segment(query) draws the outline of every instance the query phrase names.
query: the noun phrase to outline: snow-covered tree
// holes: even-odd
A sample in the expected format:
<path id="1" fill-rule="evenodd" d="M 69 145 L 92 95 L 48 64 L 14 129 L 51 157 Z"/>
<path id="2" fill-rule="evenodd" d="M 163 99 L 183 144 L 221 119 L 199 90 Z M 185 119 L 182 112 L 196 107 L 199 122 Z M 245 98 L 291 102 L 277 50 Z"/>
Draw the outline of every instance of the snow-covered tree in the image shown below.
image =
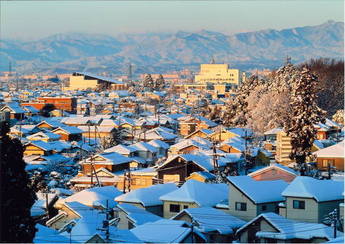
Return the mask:
<path id="1" fill-rule="evenodd" d="M 9 126 L 7 122 L 0 122 L 0 186 L 1 226 L 0 238 L 1 242 L 13 243 L 15 242 L 32 243 L 36 231 L 34 222 L 31 216 L 31 208 L 35 201 L 36 197 L 34 191 L 29 186 L 30 182 L 27 174 L 25 170 L 25 163 L 23 160 L 23 147 L 21 143 L 18 139 L 10 139 L 7 134 L 9 131 Z"/>
<path id="2" fill-rule="evenodd" d="M 152 74 L 146 74 L 144 78 L 143 83 L 144 88 L 146 88 L 150 90 L 153 90 L 155 85 L 154 83 L 155 83 L 151 75 Z"/>
<path id="3" fill-rule="evenodd" d="M 309 69 L 303 67 L 302 71 L 295 70 L 290 73 L 290 71 L 285 71 L 286 75 L 285 77 L 290 77 L 291 85 L 291 113 L 289 117 L 287 117 L 284 123 L 284 130 L 291 139 L 292 151 L 290 157 L 295 160 L 300 170 L 302 175 L 304 175 L 306 166 L 305 164 L 307 155 L 310 155 L 312 145 L 316 137 L 316 127 L 313 125 L 324 121 L 323 117 L 325 112 L 318 107 L 316 103 L 317 96 L 316 96 L 318 80 L 316 76 L 311 73 Z"/>
<path id="4" fill-rule="evenodd" d="M 165 85 L 165 81 L 162 75 L 160 73 L 159 76 L 155 81 L 154 86 L 155 90 L 159 90 L 163 89 Z"/>
<path id="5" fill-rule="evenodd" d="M 339 124 L 344 125 L 344 110 L 339 110 L 332 116 L 332 120 Z"/>

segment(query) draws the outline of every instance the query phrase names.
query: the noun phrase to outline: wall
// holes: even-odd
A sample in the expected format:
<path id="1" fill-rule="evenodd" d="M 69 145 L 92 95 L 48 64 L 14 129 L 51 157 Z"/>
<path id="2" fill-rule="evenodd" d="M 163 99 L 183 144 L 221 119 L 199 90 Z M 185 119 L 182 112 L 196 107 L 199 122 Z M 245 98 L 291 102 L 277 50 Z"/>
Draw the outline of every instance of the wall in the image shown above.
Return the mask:
<path id="1" fill-rule="evenodd" d="M 310 222 L 317 223 L 318 221 L 318 206 L 317 202 L 313 199 L 309 198 L 304 198 L 286 197 L 286 218 L 299 221 L 306 222 Z M 293 209 L 293 200 L 300 200 L 305 201 L 305 209 Z"/>
<path id="2" fill-rule="evenodd" d="M 181 212 L 184 208 L 184 206 L 188 206 L 188 208 L 198 208 L 199 206 L 198 204 L 194 203 L 185 202 L 177 201 L 162 201 L 164 202 L 163 207 L 163 217 L 166 218 L 170 218 L 176 215 L 178 213 L 176 212 L 170 212 L 170 204 L 175 204 L 180 206 L 180 210 Z"/>
<path id="3" fill-rule="evenodd" d="M 230 214 L 241 219 L 245 221 L 249 221 L 256 217 L 257 215 L 257 208 L 255 204 L 251 201 L 249 199 L 230 183 L 229 186 L 229 214 Z M 247 211 L 241 211 L 235 210 L 235 202 L 243 202 L 247 203 Z"/>

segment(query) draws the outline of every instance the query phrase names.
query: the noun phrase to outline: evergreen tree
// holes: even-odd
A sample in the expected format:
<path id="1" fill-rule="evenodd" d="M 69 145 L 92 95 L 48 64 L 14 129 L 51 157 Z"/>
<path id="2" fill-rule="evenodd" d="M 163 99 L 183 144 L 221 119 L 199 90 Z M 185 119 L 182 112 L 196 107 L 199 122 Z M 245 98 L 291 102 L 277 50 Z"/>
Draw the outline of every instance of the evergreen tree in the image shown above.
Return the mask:
<path id="1" fill-rule="evenodd" d="M 317 99 L 317 87 L 318 81 L 316 76 L 311 73 L 309 69 L 303 67 L 303 71 L 296 71 L 291 74 L 293 78 L 291 85 L 291 115 L 286 120 L 284 124 L 284 130 L 291 139 L 292 151 L 290 155 L 290 159 L 295 159 L 302 175 L 305 174 L 307 156 L 310 155 L 311 149 L 316 136 L 317 131 L 314 125 L 320 122 L 324 122 L 323 116 L 326 113 L 318 107 L 316 103 Z"/>
<path id="2" fill-rule="evenodd" d="M 163 74 L 159 74 L 159 77 L 156 79 L 155 84 L 155 88 L 156 90 L 160 90 L 164 88 L 165 84 L 165 81 L 162 75 Z"/>
<path id="3" fill-rule="evenodd" d="M 23 147 L 21 143 L 18 139 L 10 139 L 7 134 L 9 131 L 9 126 L 7 122 L 0 122 L 0 173 L 1 188 L 0 191 L 1 197 L 0 201 L 1 207 L 1 229 L 0 238 L 1 242 L 15 243 L 13 242 L 31 243 L 35 235 L 36 230 L 34 221 L 32 219 L 30 210 L 35 201 L 36 196 L 33 190 L 29 186 L 30 182 L 27 174 L 25 170 L 25 163 L 23 160 Z"/>
<path id="4" fill-rule="evenodd" d="M 151 75 L 150 74 L 146 74 L 146 75 L 143 81 L 144 88 L 146 88 L 152 91 L 154 88 L 154 81 Z"/>

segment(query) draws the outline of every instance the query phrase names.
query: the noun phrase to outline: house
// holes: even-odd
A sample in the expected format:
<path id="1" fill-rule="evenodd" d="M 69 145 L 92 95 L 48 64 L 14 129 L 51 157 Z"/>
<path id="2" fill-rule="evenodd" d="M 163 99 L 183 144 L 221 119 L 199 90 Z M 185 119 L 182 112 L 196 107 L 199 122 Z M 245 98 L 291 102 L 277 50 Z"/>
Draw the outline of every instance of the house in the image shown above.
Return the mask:
<path id="1" fill-rule="evenodd" d="M 91 172 L 101 168 L 104 168 L 113 173 L 114 172 L 121 171 L 127 169 L 129 169 L 129 165 L 132 160 L 132 159 L 115 152 L 112 152 L 108 153 L 104 153 L 96 154 L 96 155 L 89 158 L 84 161 L 79 162 L 82 166 L 82 170 L 83 174 L 91 173 Z"/>
<path id="2" fill-rule="evenodd" d="M 35 116 L 39 115 L 39 113 L 40 111 L 36 108 L 32 106 L 22 106 L 25 111 L 26 118 L 27 117 Z"/>
<path id="3" fill-rule="evenodd" d="M 139 140 L 142 141 L 160 140 L 165 142 L 169 144 L 173 144 L 174 143 L 176 138 L 177 138 L 177 135 L 173 134 L 172 131 L 172 130 L 165 128 L 161 127 L 157 127 L 157 128 L 152 129 L 144 132 L 144 133 L 139 134 Z"/>
<path id="4" fill-rule="evenodd" d="M 339 204 L 344 202 L 344 181 L 322 180 L 318 180 L 310 177 L 302 176 L 297 176 L 282 193 L 282 196 L 286 199 L 284 205 L 281 205 L 280 214 L 281 215 L 289 219 L 306 222 L 321 223 L 326 215 L 336 209 L 339 211 Z"/>
<path id="5" fill-rule="evenodd" d="M 15 125 L 10 128 L 10 130 L 9 135 L 12 136 L 25 137 L 31 134 L 32 134 L 36 133 L 40 131 L 36 126 L 37 125 Z"/>
<path id="6" fill-rule="evenodd" d="M 158 181 L 163 182 L 172 182 L 181 183 L 185 181 L 187 177 L 189 177 L 192 173 L 202 171 L 213 172 L 214 168 L 213 162 L 211 157 L 203 154 L 193 155 L 195 154 L 183 154 L 181 155 L 177 155 L 169 158 L 162 164 L 158 166 L 156 170 L 158 174 Z"/>
<path id="7" fill-rule="evenodd" d="M 61 136 L 61 140 L 68 141 L 80 141 L 82 138 L 82 130 L 78 129 L 77 127 L 69 126 L 61 126 L 55 129 L 51 132 Z"/>
<path id="8" fill-rule="evenodd" d="M 197 172 L 193 172 L 190 176 L 186 178 L 187 181 L 193 179 L 191 180 L 196 180 L 201 182 L 208 183 L 213 181 L 216 180 L 216 176 L 213 174 L 209 172 L 205 171 L 201 171 Z"/>
<path id="9" fill-rule="evenodd" d="M 139 226 L 130 230 L 134 235 L 144 243 L 206 243 L 206 238 L 196 229 L 192 230 L 191 225 L 184 221 L 169 220 L 163 219 L 153 222 L 149 222 Z"/>
<path id="10" fill-rule="evenodd" d="M 72 195 L 64 199 L 63 198 L 63 202 L 78 202 L 84 205 L 94 208 L 99 208 L 106 209 L 107 205 L 112 208 L 116 206 L 117 204 L 114 200 L 114 198 L 123 194 L 123 193 L 119 191 L 116 187 L 112 186 L 104 186 L 102 187 L 94 187 L 83 190 Z"/>
<path id="11" fill-rule="evenodd" d="M 53 149 L 51 145 L 49 143 L 42 141 L 32 141 L 24 145 L 25 150 L 24 151 L 24 155 L 45 155 L 45 156 L 49 155 L 53 153 Z"/>
<path id="12" fill-rule="evenodd" d="M 168 149 L 170 148 L 170 145 L 163 141 L 159 140 L 152 140 L 147 143 L 149 144 L 156 148 L 158 152 L 157 153 L 157 157 L 159 158 L 163 157 L 167 157 L 168 153 Z"/>
<path id="13" fill-rule="evenodd" d="M 33 141 L 40 140 L 45 142 L 56 141 L 60 139 L 61 137 L 60 135 L 47 131 L 45 132 L 41 131 L 31 135 L 30 135 L 26 137 L 29 141 Z"/>
<path id="14" fill-rule="evenodd" d="M 231 243 L 235 238 L 235 234 L 237 229 L 243 226 L 246 222 L 217 209 L 209 207 L 201 207 L 199 208 L 190 208 L 184 209 L 179 213 L 171 218 L 173 220 L 182 220 L 195 225 L 198 230 L 207 238 L 207 243 Z"/>
<path id="15" fill-rule="evenodd" d="M 116 186 L 119 190 L 123 188 L 118 188 L 118 184 L 122 182 L 121 181 L 120 176 L 113 173 L 107 169 L 102 167 L 98 169 L 97 170 L 84 173 L 79 171 L 78 175 L 71 179 L 70 180 L 70 181 L 76 189 L 82 189 L 80 190 L 87 188 L 92 187 L 99 182 L 101 186 Z"/>
<path id="16" fill-rule="evenodd" d="M 162 218 L 143 209 L 135 206 L 131 204 L 123 203 L 122 204 L 118 204 L 116 207 L 117 217 L 120 219 L 117 226 L 118 229 L 131 229 L 146 223 L 150 222 L 154 222 L 158 220 L 163 219 Z"/>
<path id="17" fill-rule="evenodd" d="M 246 140 L 238 136 L 234 136 L 227 140 L 222 142 L 219 147 L 219 149 L 225 152 L 230 153 L 241 153 L 245 152 L 246 148 Z"/>
<path id="18" fill-rule="evenodd" d="M 44 129 L 53 130 L 61 126 L 66 126 L 58 121 L 50 119 L 51 120 L 45 120 L 41 122 L 36 125 L 37 128 Z"/>
<path id="19" fill-rule="evenodd" d="M 262 213 L 269 212 L 279 212 L 278 203 L 285 201 L 281 194 L 288 185 L 289 184 L 282 180 L 260 181 L 256 181 L 249 176 L 231 176 L 227 178 L 229 182 L 229 213 L 234 216 L 246 221 L 250 220 Z M 264 189 L 270 189 L 268 190 L 262 190 Z"/>
<path id="20" fill-rule="evenodd" d="M 119 182 L 117 183 L 117 187 L 120 191 L 121 190 L 125 189 L 124 183 L 125 184 L 132 190 L 149 187 L 153 185 L 156 181 L 157 175 L 157 173 L 154 168 L 150 167 L 146 168 L 144 168 L 132 171 L 130 171 L 130 181 L 125 181 L 125 177 L 129 177 L 124 175 L 119 175 Z"/>
<path id="21" fill-rule="evenodd" d="M 164 203 L 164 218 L 171 218 L 184 209 L 190 208 L 205 207 L 214 207 L 218 203 L 228 198 L 227 197 L 228 188 L 226 184 L 218 184 L 204 183 L 194 180 L 188 180 L 179 188 L 171 192 L 161 196 L 160 198 Z"/>
<path id="22" fill-rule="evenodd" d="M 342 141 L 332 146 L 327 147 L 317 151 L 313 154 L 317 157 L 317 168 L 321 170 L 327 170 L 329 164 L 332 167 L 336 168 L 338 170 L 344 171 L 344 141 Z"/>
<path id="23" fill-rule="evenodd" d="M 247 175 L 258 181 L 269 180 L 267 181 L 276 180 L 283 180 L 287 182 L 288 183 L 292 182 L 297 176 L 297 172 L 292 169 L 277 163 L 278 164 L 270 164 L 272 165 L 257 170 Z"/>
<path id="24" fill-rule="evenodd" d="M 309 223 L 290 220 L 274 213 L 263 213 L 253 219 L 237 230 L 237 234 L 240 243 L 323 243 L 334 239 L 333 234 L 333 228 L 322 224 Z M 343 236 L 342 232 L 337 231 L 337 236 Z"/>
<path id="25" fill-rule="evenodd" d="M 199 137 L 195 137 L 192 139 L 184 139 L 177 143 L 173 145 L 169 148 L 169 156 L 171 156 L 181 154 L 188 154 L 196 150 L 206 150 L 211 149 L 212 145 L 212 144 L 209 140 Z"/>
<path id="26" fill-rule="evenodd" d="M 23 120 L 26 112 L 17 102 L 10 102 L 4 105 L 0 110 L 0 112 L 10 112 L 10 119 Z"/>
<path id="27" fill-rule="evenodd" d="M 133 144 L 130 146 L 136 150 L 134 154 L 135 156 L 140 157 L 144 159 L 149 163 L 152 163 L 156 161 L 157 159 L 157 155 L 158 151 L 157 148 L 145 142 L 140 142 Z"/>
<path id="28" fill-rule="evenodd" d="M 94 138 L 105 139 L 112 138 L 116 130 L 114 127 L 106 126 L 79 126 L 77 127 L 80 131 L 81 129 L 82 136 L 86 138 Z"/>
<path id="29" fill-rule="evenodd" d="M 193 139 L 195 137 L 199 137 L 207 139 L 214 133 L 214 131 L 209 129 L 199 129 L 197 130 L 186 136 L 185 135 L 185 139 Z"/>
<path id="30" fill-rule="evenodd" d="M 163 203 L 160 199 L 161 196 L 173 191 L 177 189 L 177 185 L 170 183 L 165 184 L 159 184 L 144 188 L 137 189 L 117 197 L 114 199 L 119 203 L 128 203 L 148 211 L 159 216 L 163 216 Z"/>

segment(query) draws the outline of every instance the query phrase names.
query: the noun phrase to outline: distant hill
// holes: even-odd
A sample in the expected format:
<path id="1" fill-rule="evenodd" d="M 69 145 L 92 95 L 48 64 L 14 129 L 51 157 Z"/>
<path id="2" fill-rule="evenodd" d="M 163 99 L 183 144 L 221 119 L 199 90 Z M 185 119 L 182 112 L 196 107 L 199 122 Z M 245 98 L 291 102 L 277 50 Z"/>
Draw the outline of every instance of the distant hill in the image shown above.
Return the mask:
<path id="1" fill-rule="evenodd" d="M 78 70 L 85 70 L 91 72 L 111 71 L 120 73 L 125 71 L 129 62 L 133 63 L 136 72 L 164 72 L 176 69 L 189 68 L 198 70 L 199 64 L 209 62 L 212 56 L 219 62 L 229 63 L 233 67 L 245 70 L 251 69 L 274 68 L 280 66 L 287 55 L 291 56 L 293 62 L 297 63 L 305 61 L 311 58 L 324 57 L 343 59 L 344 51 L 344 22 L 329 21 L 323 24 L 315 26 L 309 26 L 280 30 L 273 29 L 227 35 L 217 32 L 204 30 L 197 32 L 155 33 L 139 34 L 124 34 L 114 37 L 103 35 L 76 33 L 57 34 L 40 40 L 27 42 L 4 40 L 0 40 L 0 70 L 7 71 L 10 60 L 16 70 L 23 73 L 36 71 L 43 72 L 68 72 Z"/>

